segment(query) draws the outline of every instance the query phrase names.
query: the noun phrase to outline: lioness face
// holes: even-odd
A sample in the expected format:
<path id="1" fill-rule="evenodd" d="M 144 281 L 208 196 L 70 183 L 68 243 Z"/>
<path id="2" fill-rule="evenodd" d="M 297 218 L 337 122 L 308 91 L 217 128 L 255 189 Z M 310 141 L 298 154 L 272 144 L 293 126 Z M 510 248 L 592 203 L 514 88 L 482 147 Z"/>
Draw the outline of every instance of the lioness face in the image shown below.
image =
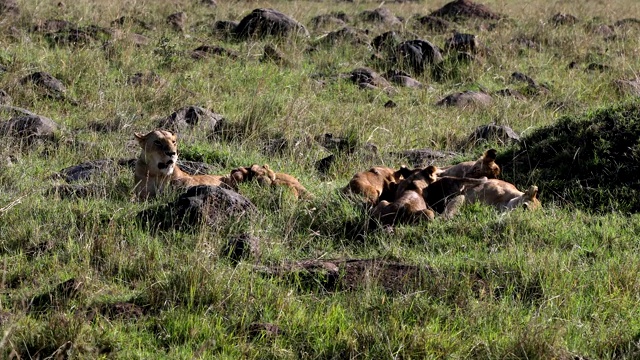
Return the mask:
<path id="1" fill-rule="evenodd" d="M 157 172 L 169 177 L 174 171 L 177 160 L 177 136 L 169 131 L 163 130 L 155 130 L 144 135 L 137 133 L 134 134 L 142 149 L 141 155 L 151 171 Z"/>

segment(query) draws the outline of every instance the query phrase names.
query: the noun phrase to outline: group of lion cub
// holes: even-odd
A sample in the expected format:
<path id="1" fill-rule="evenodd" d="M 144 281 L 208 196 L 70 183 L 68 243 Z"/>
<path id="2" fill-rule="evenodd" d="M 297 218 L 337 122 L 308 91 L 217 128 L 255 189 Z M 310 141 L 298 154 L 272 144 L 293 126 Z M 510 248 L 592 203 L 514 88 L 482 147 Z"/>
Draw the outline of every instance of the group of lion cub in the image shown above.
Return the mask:
<path id="1" fill-rule="evenodd" d="M 398 223 L 414 223 L 421 220 L 433 220 L 437 213 L 449 219 L 463 203 L 481 202 L 503 211 L 521 206 L 527 209 L 536 209 L 541 205 L 537 198 L 538 186 L 531 186 L 524 192 L 518 190 L 513 184 L 497 179 L 501 168 L 495 163 L 496 151 L 492 149 L 487 151 L 476 161 L 463 162 L 456 165 L 440 168 L 429 166 L 423 169 L 410 169 L 405 166 L 396 169 L 385 167 L 374 167 L 366 171 L 355 174 L 343 191 L 344 193 L 360 195 L 373 207 L 372 216 L 385 225 L 392 225 Z M 198 185 L 212 185 L 237 190 L 238 184 L 247 181 L 255 181 L 267 185 L 281 185 L 289 187 L 296 196 L 310 197 L 309 193 L 296 178 L 288 174 L 275 172 L 266 165 L 255 165 L 233 169 L 229 175 L 190 175 L 181 170 L 177 163 L 177 135 L 165 130 L 155 130 L 146 134 L 134 133 L 142 150 L 135 166 L 135 194 L 141 199 L 153 197 L 168 186 L 187 187 Z"/>

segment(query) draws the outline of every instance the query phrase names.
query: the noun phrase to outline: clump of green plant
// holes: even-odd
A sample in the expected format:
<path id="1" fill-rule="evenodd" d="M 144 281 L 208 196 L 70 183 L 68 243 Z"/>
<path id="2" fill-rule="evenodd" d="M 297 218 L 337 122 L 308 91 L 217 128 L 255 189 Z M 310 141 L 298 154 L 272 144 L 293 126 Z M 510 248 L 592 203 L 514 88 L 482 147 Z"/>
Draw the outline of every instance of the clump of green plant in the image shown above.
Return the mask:
<path id="1" fill-rule="evenodd" d="M 572 205 L 586 210 L 601 211 L 615 210 L 634 213 L 640 211 L 640 181 L 637 176 L 640 165 L 640 104 L 636 102 L 602 109 L 580 116 L 562 118 L 554 125 L 540 128 L 524 138 L 522 142 L 499 155 L 497 162 L 502 166 L 505 179 L 518 184 L 534 183 L 538 185 L 545 200 Z"/>

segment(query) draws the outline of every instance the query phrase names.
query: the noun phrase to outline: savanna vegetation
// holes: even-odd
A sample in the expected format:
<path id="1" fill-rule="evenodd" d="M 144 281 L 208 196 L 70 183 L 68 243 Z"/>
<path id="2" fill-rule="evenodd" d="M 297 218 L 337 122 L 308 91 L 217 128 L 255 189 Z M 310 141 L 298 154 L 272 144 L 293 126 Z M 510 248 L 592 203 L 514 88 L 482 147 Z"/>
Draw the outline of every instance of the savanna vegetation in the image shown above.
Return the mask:
<path id="1" fill-rule="evenodd" d="M 483 0 L 481 9 L 464 0 L 474 16 L 437 13 L 446 0 L 387 2 L 349 1 L 91 1 L 0 0 L 0 359 L 238 359 L 452 359 L 636 359 L 640 357 L 640 226 L 637 171 L 640 152 L 640 3 L 633 1 L 529 1 Z M 480 204 L 464 205 L 456 217 L 385 228 L 376 227 L 365 207 L 340 192 L 354 173 L 376 165 L 441 166 L 478 158 L 486 148 L 496 148 L 503 178 L 521 188 L 539 185 L 542 210 L 501 212 Z M 314 197 L 298 200 L 285 189 L 242 183 L 238 191 L 255 205 L 250 212 L 187 225 L 147 215 L 175 201 L 182 191 L 168 191 L 150 201 L 135 200 L 132 164 L 140 150 L 132 134 L 164 126 L 177 126 L 179 159 L 191 161 L 213 174 L 227 174 L 236 167 L 263 164 L 296 177 Z M 273 8 L 303 24 L 262 37 L 259 29 L 239 31 L 242 19 L 257 8 Z M 442 58 L 424 56 L 418 65 L 415 46 L 398 50 L 403 42 L 417 38 L 437 46 Z M 471 136 L 480 125 L 508 126 L 516 136 Z M 473 99 L 442 101 L 446 96 L 467 91 Z M 174 111 L 195 105 L 181 113 L 186 123 L 171 124 Z M 477 36 L 453 38 L 455 32 Z"/>

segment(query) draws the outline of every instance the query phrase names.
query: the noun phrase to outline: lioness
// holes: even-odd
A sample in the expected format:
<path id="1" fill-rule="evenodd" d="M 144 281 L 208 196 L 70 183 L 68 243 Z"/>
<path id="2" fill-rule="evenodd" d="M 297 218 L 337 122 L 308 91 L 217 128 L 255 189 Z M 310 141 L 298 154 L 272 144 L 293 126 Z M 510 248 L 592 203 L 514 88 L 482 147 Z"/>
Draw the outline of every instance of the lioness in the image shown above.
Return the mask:
<path id="1" fill-rule="evenodd" d="M 423 184 L 420 183 L 421 179 L 416 181 L 405 183 L 403 188 L 403 192 L 399 195 L 395 201 L 391 202 L 385 200 L 381 200 L 372 211 L 372 217 L 378 219 L 382 225 L 393 225 L 399 223 L 403 223 L 414 224 L 420 221 L 426 221 L 433 220 L 435 216 L 434 212 L 428 208 L 423 196 Z"/>
<path id="2" fill-rule="evenodd" d="M 135 166 L 135 180 L 136 184 L 134 190 L 139 199 L 145 199 L 153 197 L 163 190 L 169 184 L 180 187 L 188 187 L 198 185 L 202 185 L 229 186 L 230 182 L 228 177 L 224 176 L 210 175 L 190 175 L 182 171 L 177 164 L 177 136 L 169 131 L 163 130 L 155 130 L 146 134 L 134 133 L 134 135 L 142 149 Z"/>
<path id="3" fill-rule="evenodd" d="M 363 196 L 366 202 L 372 205 L 377 204 L 380 200 L 395 201 L 396 187 L 399 181 L 405 177 L 411 175 L 411 170 L 403 166 L 398 170 L 386 167 L 373 167 L 367 171 L 356 173 L 349 182 L 347 186 L 341 190 L 345 193 L 350 193 Z"/>
<path id="4" fill-rule="evenodd" d="M 490 149 L 485 151 L 479 159 L 475 161 L 470 161 L 459 163 L 460 164 L 440 168 L 436 175 L 440 177 L 448 176 L 462 178 L 479 178 L 486 177 L 489 179 L 493 179 L 498 177 L 500 173 L 500 167 L 495 162 L 497 151 L 494 149 Z"/>
<path id="5" fill-rule="evenodd" d="M 255 164 L 249 167 L 240 167 L 231 171 L 230 179 L 231 183 L 235 185 L 247 181 L 255 180 L 262 185 L 286 186 L 291 189 L 296 198 L 301 197 L 308 198 L 312 197 L 305 187 L 294 177 L 291 175 L 284 173 L 275 172 L 266 164 L 262 166 Z"/>
<path id="6" fill-rule="evenodd" d="M 534 185 L 530 186 L 525 192 L 520 191 L 512 184 L 501 180 L 491 179 L 486 182 L 478 186 L 465 190 L 466 201 L 470 203 L 479 202 L 493 206 L 502 211 L 506 211 L 514 209 L 522 205 L 525 209 L 534 210 L 541 206 L 541 202 L 537 199 L 538 187 Z"/>

